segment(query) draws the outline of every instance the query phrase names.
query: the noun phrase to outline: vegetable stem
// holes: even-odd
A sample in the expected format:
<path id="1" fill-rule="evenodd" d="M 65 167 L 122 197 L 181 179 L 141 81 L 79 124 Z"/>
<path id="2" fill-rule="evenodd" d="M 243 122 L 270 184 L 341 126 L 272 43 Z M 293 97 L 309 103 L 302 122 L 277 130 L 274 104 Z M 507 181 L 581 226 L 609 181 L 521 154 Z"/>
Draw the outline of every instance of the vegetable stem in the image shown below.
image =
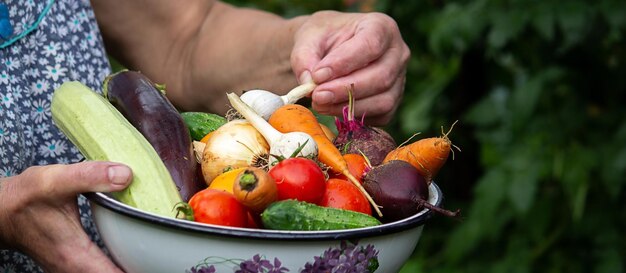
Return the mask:
<path id="1" fill-rule="evenodd" d="M 258 179 L 254 173 L 254 172 L 247 170 L 245 170 L 241 175 L 240 180 L 239 178 L 239 183 L 242 189 L 246 191 L 252 191 L 255 187 L 258 182 Z"/>
<path id="2" fill-rule="evenodd" d="M 270 146 L 274 145 L 276 140 L 280 138 L 282 134 L 267 123 L 267 121 L 260 116 L 249 106 L 245 103 L 234 93 L 228 93 L 227 96 L 232 106 L 252 124 L 265 138 L 268 142 Z"/>
<path id="3" fill-rule="evenodd" d="M 315 88 L 317 85 L 312 82 L 308 82 L 310 83 L 305 83 L 298 86 L 289 91 L 286 95 L 280 97 L 283 100 L 284 104 L 294 104 L 300 99 L 306 96 L 312 92 Z"/>
<path id="4" fill-rule="evenodd" d="M 343 175 L 347 177 L 350 182 L 351 182 L 363 193 L 374 209 L 379 217 L 382 217 L 383 215 L 378 204 L 373 200 L 371 196 L 365 189 L 357 179 L 346 169 L 342 173 Z"/>
<path id="5" fill-rule="evenodd" d="M 433 205 L 422 199 L 418 199 L 417 202 L 420 207 L 425 207 L 423 208 L 429 209 L 441 214 L 449 217 L 456 218 L 460 215 L 460 210 L 458 209 L 454 211 L 450 211 Z"/>

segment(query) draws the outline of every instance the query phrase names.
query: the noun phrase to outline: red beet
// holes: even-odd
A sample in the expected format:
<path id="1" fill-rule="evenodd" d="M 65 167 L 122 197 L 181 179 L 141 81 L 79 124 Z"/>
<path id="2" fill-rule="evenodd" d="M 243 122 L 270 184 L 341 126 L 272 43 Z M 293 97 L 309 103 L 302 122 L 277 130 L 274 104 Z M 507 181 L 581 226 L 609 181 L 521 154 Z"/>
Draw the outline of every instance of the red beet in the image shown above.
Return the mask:
<path id="1" fill-rule="evenodd" d="M 393 160 L 373 168 L 365 175 L 363 186 L 377 204 L 381 206 L 381 211 L 383 215 L 381 221 L 386 222 L 391 222 L 405 218 L 413 215 L 425 208 L 453 217 L 457 216 L 458 211 L 453 212 L 434 206 L 427 202 L 429 194 L 428 185 L 424 177 L 420 175 L 417 169 L 407 162 L 400 160 Z"/>
<path id="2" fill-rule="evenodd" d="M 386 155 L 391 151 L 397 147 L 395 141 L 387 132 L 380 128 L 368 126 L 364 124 L 364 114 L 359 121 L 354 118 L 354 99 L 352 95 L 352 90 L 348 90 L 349 98 L 349 104 L 343 108 L 343 120 L 336 119 L 335 123 L 338 131 L 337 135 L 333 142 L 338 149 L 344 153 L 363 153 L 367 158 L 372 166 L 376 166 L 382 163 Z"/>

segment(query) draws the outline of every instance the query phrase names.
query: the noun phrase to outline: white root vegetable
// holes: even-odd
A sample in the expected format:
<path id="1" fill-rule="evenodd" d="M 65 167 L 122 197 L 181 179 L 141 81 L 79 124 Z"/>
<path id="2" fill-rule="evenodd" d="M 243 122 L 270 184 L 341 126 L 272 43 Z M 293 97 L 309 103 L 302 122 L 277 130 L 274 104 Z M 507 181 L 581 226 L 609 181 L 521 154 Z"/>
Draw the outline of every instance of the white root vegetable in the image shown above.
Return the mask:
<path id="1" fill-rule="evenodd" d="M 312 137 L 308 134 L 303 132 L 299 132 L 281 133 L 273 127 L 235 94 L 230 92 L 227 96 L 233 108 L 246 118 L 264 137 L 267 141 L 270 147 L 269 151 L 270 155 L 269 160 L 270 167 L 278 160 L 275 156 L 286 158 L 294 156 L 313 158 L 317 157 L 318 153 L 318 148 L 316 143 Z"/>
<path id="2" fill-rule="evenodd" d="M 240 97 L 240 99 L 253 109 L 256 113 L 266 120 L 268 120 L 271 115 L 275 110 L 284 105 L 296 103 L 300 99 L 311 93 L 316 86 L 314 83 L 306 83 L 296 87 L 288 92 L 286 95 L 281 96 L 269 91 L 259 89 L 249 90 L 243 93 Z"/>

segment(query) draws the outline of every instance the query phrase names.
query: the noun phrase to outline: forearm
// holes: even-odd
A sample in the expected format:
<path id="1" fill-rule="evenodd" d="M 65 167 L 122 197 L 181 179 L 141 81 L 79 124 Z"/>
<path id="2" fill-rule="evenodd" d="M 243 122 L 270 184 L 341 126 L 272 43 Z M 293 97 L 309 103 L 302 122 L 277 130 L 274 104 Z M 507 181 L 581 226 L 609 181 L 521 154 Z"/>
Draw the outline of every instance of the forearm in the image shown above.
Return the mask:
<path id="1" fill-rule="evenodd" d="M 166 84 L 169 98 L 181 109 L 190 110 L 208 110 L 221 113 L 226 109 L 227 102 L 225 92 L 239 92 L 246 89 L 261 88 L 279 92 L 283 92 L 297 85 L 295 76 L 291 70 L 290 59 L 294 33 L 304 18 L 287 20 L 272 14 L 260 11 L 238 8 L 216 1 L 187 1 L 183 6 L 174 1 L 166 1 L 162 3 L 137 1 L 91 0 L 109 52 L 130 68 L 142 71 L 157 82 Z"/>

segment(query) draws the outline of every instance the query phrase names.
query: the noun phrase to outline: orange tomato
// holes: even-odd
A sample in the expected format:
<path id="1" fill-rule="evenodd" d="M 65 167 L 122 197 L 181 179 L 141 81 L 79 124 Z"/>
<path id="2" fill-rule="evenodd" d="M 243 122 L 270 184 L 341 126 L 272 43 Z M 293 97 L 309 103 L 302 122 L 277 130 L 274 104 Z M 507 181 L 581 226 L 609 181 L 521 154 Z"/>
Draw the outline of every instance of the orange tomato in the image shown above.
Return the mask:
<path id="1" fill-rule="evenodd" d="M 238 168 L 227 171 L 219 175 L 214 179 L 211 182 L 207 188 L 213 189 L 220 190 L 228 192 L 232 194 L 233 192 L 233 186 L 236 179 L 239 174 L 246 169 L 243 166 L 242 168 Z"/>
<path id="2" fill-rule="evenodd" d="M 363 182 L 363 178 L 365 174 L 369 169 L 368 164 L 365 158 L 360 154 L 344 154 L 343 157 L 347 164 L 349 172 L 358 180 L 362 183 Z M 330 176 L 334 178 L 347 179 L 343 174 L 336 173 L 332 173 Z"/>
<path id="3" fill-rule="evenodd" d="M 206 144 L 209 138 L 210 138 L 214 131 L 212 131 L 208 133 L 199 141 L 204 143 Z"/>

